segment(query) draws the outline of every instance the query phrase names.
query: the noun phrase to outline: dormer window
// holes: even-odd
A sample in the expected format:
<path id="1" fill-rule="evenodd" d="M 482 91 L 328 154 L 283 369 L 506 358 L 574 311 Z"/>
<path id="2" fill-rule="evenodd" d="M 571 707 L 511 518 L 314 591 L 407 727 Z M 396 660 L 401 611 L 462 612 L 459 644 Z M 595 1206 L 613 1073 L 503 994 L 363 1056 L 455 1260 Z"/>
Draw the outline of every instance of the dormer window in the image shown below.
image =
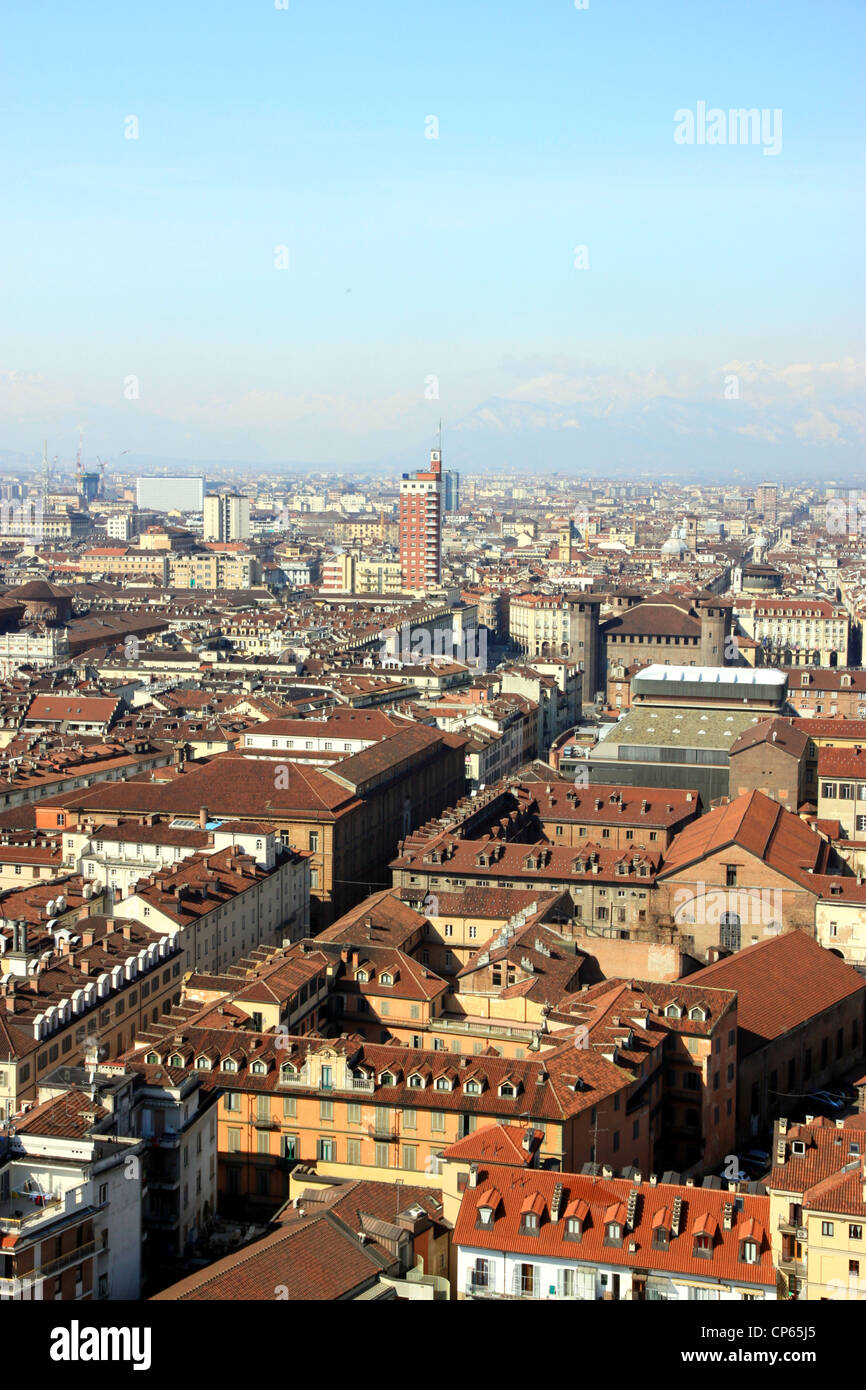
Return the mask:
<path id="1" fill-rule="evenodd" d="M 222 1063 L 222 1070 L 227 1072 L 236 1073 L 238 1070 L 237 1062 L 231 1058 L 225 1058 Z"/>
<path id="2" fill-rule="evenodd" d="M 704 1006 L 693 1006 L 689 1012 L 689 1018 L 693 1020 L 702 1021 L 706 1021 L 708 1017 L 708 1012 Z"/>
<path id="3" fill-rule="evenodd" d="M 251 1067 L 251 1072 L 258 1075 L 266 1074 L 267 1070 L 266 1064 L 261 1060 L 256 1060 Z"/>
<path id="4" fill-rule="evenodd" d="M 623 1226 L 618 1222 L 609 1222 L 606 1226 L 606 1230 L 605 1243 L 620 1245 L 622 1241 Z"/>
<path id="5" fill-rule="evenodd" d="M 390 986 L 393 984 L 393 976 L 388 972 L 384 972 L 380 977 L 380 984 Z"/>
<path id="6" fill-rule="evenodd" d="M 580 1240 L 582 1233 L 582 1224 L 579 1218 L 572 1217 L 567 1219 L 565 1225 L 565 1232 L 567 1237 L 571 1239 Z"/>
<path id="7" fill-rule="evenodd" d="M 369 978 L 368 972 L 364 970 L 357 970 L 355 974 L 355 980 L 360 983 L 364 983 L 368 982 Z"/>
<path id="8" fill-rule="evenodd" d="M 281 1068 L 280 1075 L 282 1081 L 291 1081 L 297 1079 L 297 1070 L 293 1064 L 289 1063 L 285 1063 Z"/>
<path id="9" fill-rule="evenodd" d="M 711 1237 L 707 1234 L 699 1234 L 694 1237 L 693 1255 L 697 1257 L 709 1258 L 712 1253 L 712 1242 Z"/>
<path id="10" fill-rule="evenodd" d="M 453 1085 L 448 1077 L 437 1077 L 434 1086 L 437 1091 L 451 1091 Z"/>
<path id="11" fill-rule="evenodd" d="M 517 1096 L 518 1093 L 516 1084 L 511 1082 L 504 1082 L 499 1086 L 498 1093 L 500 1097 L 512 1098 Z"/>
<path id="12" fill-rule="evenodd" d="M 396 1081 L 394 1073 L 389 1070 L 384 1070 L 379 1077 L 379 1084 L 385 1086 L 394 1086 Z"/>
<path id="13" fill-rule="evenodd" d="M 480 1095 L 482 1090 L 480 1082 L 473 1079 L 466 1082 L 464 1089 L 465 1093 L 471 1095 Z"/>
<path id="14" fill-rule="evenodd" d="M 196 1058 L 195 1066 L 197 1070 L 211 1070 L 211 1061 L 206 1057 L 200 1056 Z"/>
<path id="15" fill-rule="evenodd" d="M 806 1145 L 804 1141 L 800 1140 L 795 1140 L 792 1144 L 792 1154 L 799 1156 L 804 1156 L 806 1152 Z"/>
<path id="16" fill-rule="evenodd" d="M 169 1057 L 168 1066 L 175 1068 L 180 1068 L 184 1066 L 184 1060 L 179 1054 L 175 1053 Z"/>
<path id="17" fill-rule="evenodd" d="M 539 1220 L 537 1212 L 531 1212 L 524 1213 L 521 1223 L 521 1234 L 537 1235 L 539 1230 Z"/>
<path id="18" fill-rule="evenodd" d="M 683 1013 L 682 1007 L 677 1004 L 668 1004 L 665 1009 L 665 1016 L 673 1018 L 681 1018 Z"/>
<path id="19" fill-rule="evenodd" d="M 146 1064 L 151 1065 L 155 1065 L 159 1064 L 160 1059 L 158 1054 L 154 1052 L 150 1052 L 146 1055 L 145 1060 Z"/>
<path id="20" fill-rule="evenodd" d="M 488 1206 L 480 1206 L 477 1213 L 478 1221 L 479 1226 L 489 1227 L 493 1225 L 494 1215 L 492 1207 Z"/>
<path id="21" fill-rule="evenodd" d="M 659 1225 L 653 1232 L 653 1246 L 658 1249 L 667 1250 L 669 1246 L 670 1236 L 669 1229 L 663 1225 Z"/>
<path id="22" fill-rule="evenodd" d="M 419 1073 L 412 1073 L 408 1079 L 408 1084 L 410 1088 L 421 1089 L 425 1087 L 425 1080 Z"/>
<path id="23" fill-rule="evenodd" d="M 754 1264 L 758 1263 L 759 1255 L 758 1245 L 753 1239 L 745 1239 L 740 1244 L 740 1260 L 745 1263 Z"/>

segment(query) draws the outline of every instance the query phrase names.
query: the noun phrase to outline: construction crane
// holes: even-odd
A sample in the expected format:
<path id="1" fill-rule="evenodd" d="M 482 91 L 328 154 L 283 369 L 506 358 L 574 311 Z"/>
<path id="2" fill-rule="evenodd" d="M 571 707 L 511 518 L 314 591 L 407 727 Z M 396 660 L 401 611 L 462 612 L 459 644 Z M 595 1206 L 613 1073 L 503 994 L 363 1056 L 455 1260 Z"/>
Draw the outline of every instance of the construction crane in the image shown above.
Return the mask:
<path id="1" fill-rule="evenodd" d="M 107 464 L 117 460 L 102 460 L 97 454 L 97 462 L 100 475 L 100 495 L 105 496 L 105 473 Z M 130 451 L 128 449 L 122 451 L 116 458 L 122 457 Z"/>

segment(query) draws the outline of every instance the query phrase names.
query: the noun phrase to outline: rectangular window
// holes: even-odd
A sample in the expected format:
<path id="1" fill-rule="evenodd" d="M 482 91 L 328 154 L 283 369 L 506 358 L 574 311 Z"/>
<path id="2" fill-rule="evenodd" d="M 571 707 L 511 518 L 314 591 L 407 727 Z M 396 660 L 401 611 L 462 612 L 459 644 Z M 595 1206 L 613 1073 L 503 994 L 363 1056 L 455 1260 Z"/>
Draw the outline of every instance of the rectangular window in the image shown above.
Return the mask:
<path id="1" fill-rule="evenodd" d="M 241 1129 L 237 1127 L 228 1127 L 227 1132 L 227 1151 L 230 1153 L 239 1153 L 241 1150 Z"/>
<path id="2" fill-rule="evenodd" d="M 361 1164 L 361 1142 L 357 1139 L 349 1139 L 347 1142 L 347 1163 L 356 1166 Z"/>

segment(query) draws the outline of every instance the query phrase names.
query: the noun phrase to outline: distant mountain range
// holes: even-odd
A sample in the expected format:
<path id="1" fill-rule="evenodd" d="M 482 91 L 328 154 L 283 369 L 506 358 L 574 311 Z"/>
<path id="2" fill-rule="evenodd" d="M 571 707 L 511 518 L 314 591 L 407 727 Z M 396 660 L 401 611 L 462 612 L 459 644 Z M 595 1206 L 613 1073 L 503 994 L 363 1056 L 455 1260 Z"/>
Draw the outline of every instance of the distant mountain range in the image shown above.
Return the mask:
<path id="1" fill-rule="evenodd" d="M 618 383 L 592 376 L 570 379 L 550 377 L 524 385 L 515 396 L 488 398 L 461 418 L 446 424 L 443 440 L 443 463 L 464 473 L 568 474 L 582 477 L 651 478 L 753 484 L 765 478 L 788 482 L 831 480 L 845 486 L 866 486 L 863 443 L 866 436 L 862 412 L 841 395 L 819 408 L 801 394 L 748 390 L 742 399 L 724 400 L 720 391 L 709 396 L 704 382 L 692 395 L 680 382 L 670 389 L 648 377 Z M 316 474 L 398 474 L 424 465 L 428 446 L 427 440 L 354 462 L 287 460 L 270 463 L 244 458 L 203 460 L 130 451 L 122 460 L 123 474 L 193 473 L 221 483 L 239 473 L 305 476 Z M 0 472 L 40 471 L 39 454 L 0 449 Z"/>

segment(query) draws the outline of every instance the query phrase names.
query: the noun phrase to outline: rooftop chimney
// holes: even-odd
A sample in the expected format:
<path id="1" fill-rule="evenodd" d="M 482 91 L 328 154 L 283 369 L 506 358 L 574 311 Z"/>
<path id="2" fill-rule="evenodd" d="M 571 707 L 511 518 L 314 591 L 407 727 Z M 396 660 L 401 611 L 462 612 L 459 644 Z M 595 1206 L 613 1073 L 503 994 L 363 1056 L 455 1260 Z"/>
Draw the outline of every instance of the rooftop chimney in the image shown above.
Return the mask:
<path id="1" fill-rule="evenodd" d="M 207 807 L 204 806 L 199 809 L 199 827 L 206 830 L 208 818 L 208 812 Z"/>

